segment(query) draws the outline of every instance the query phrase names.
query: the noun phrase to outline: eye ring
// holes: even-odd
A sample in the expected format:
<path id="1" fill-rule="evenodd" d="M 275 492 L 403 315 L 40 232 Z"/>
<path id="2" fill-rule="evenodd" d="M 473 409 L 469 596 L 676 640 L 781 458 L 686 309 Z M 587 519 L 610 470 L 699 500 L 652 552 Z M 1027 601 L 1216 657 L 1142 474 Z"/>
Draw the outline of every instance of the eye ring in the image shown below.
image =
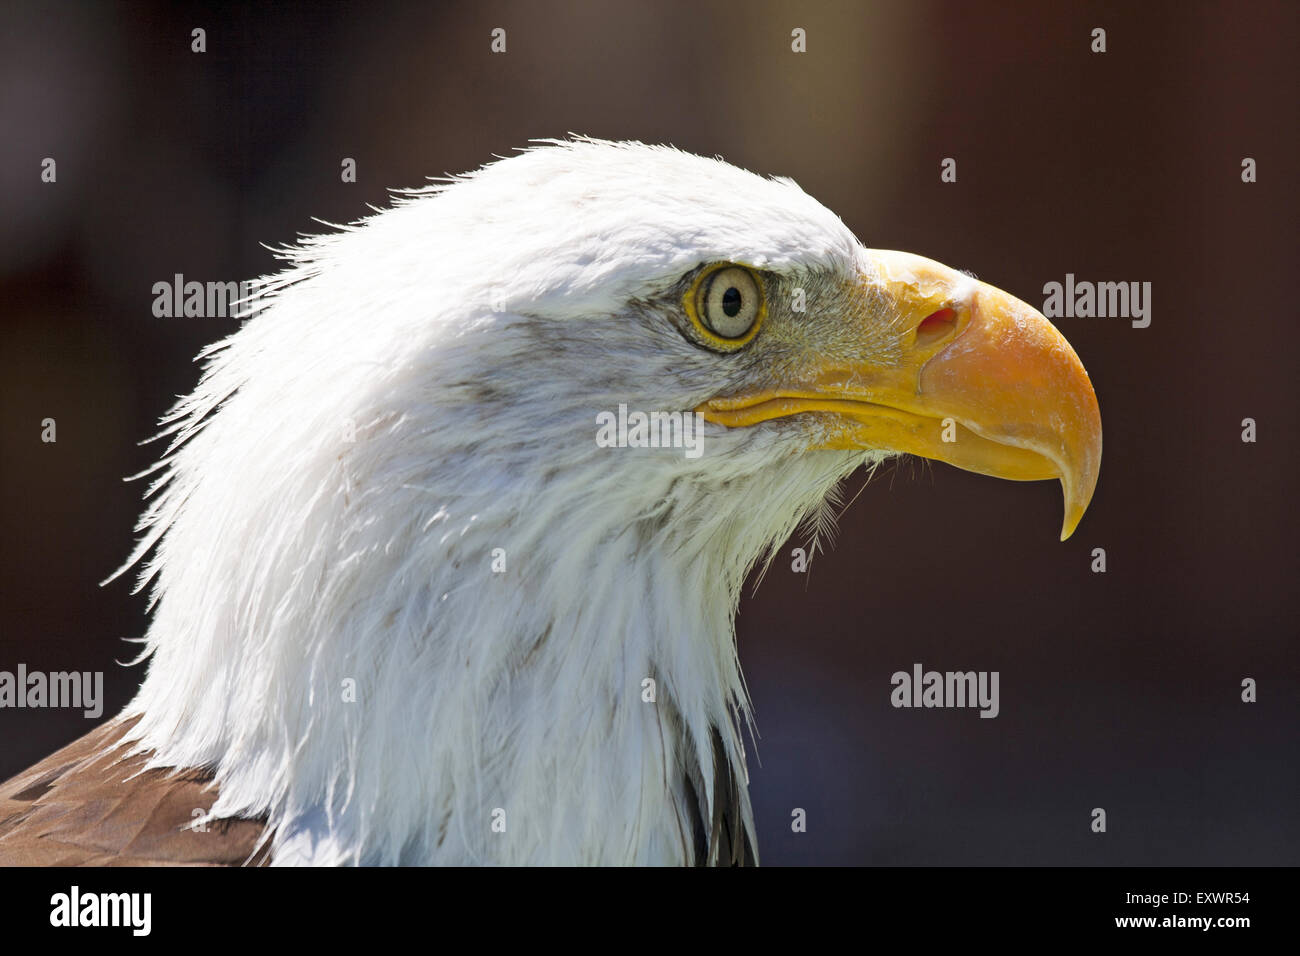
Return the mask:
<path id="1" fill-rule="evenodd" d="M 717 351 L 733 352 L 748 344 L 757 334 L 767 314 L 765 291 L 762 278 L 758 272 L 746 266 L 725 262 L 713 265 L 701 271 L 685 294 L 683 301 L 684 309 L 702 343 Z"/>

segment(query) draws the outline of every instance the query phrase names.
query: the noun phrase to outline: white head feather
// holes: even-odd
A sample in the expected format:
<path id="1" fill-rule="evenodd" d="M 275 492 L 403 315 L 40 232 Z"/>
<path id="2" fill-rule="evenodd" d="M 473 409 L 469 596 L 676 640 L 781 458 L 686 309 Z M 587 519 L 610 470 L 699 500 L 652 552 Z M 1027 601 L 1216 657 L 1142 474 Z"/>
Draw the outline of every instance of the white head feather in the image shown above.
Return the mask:
<path id="1" fill-rule="evenodd" d="M 596 413 L 618 408 L 689 411 L 724 387 L 735 366 L 690 342 L 649 302 L 704 262 L 731 260 L 770 270 L 860 273 L 871 265 L 843 223 L 788 180 L 768 179 L 671 149 L 585 140 L 542 146 L 447 183 L 408 193 L 390 210 L 286 252 L 293 266 L 267 282 L 242 330 L 212 348 L 202 382 L 166 419 L 172 440 L 133 562 L 155 548 L 140 586 L 152 581 L 156 607 L 147 639 L 148 675 L 127 713 L 141 718 L 132 735 L 158 766 L 213 765 L 221 793 L 212 815 L 268 815 L 276 863 L 656 863 L 693 861 L 690 818 L 714 801 L 712 733 L 743 775 L 741 727 L 749 707 L 736 656 L 733 618 L 747 570 L 792 532 L 844 475 L 879 453 L 808 452 L 810 423 L 791 420 L 758 430 L 706 426 L 702 458 L 671 450 L 597 448 Z M 657 702 L 642 701 L 643 679 L 656 679 Z M 505 549 L 507 572 L 492 573 L 495 548 Z M 492 830 L 495 809 L 505 810 L 505 833 Z"/>

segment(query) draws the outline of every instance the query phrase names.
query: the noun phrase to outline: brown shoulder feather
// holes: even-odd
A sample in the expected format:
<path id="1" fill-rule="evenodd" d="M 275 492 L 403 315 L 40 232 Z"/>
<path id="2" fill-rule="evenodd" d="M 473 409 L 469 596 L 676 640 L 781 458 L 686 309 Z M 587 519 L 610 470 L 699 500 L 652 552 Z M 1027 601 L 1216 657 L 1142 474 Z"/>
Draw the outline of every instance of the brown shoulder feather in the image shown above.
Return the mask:
<path id="1" fill-rule="evenodd" d="M 133 722 L 113 719 L 0 785 L 0 866 L 46 866 L 265 865 L 268 848 L 258 846 L 265 828 L 265 821 L 238 819 L 209 822 L 204 830 L 191 829 L 197 810 L 208 811 L 218 795 L 210 774 L 200 770 L 145 770 L 146 755 L 129 756 L 122 739 Z"/>

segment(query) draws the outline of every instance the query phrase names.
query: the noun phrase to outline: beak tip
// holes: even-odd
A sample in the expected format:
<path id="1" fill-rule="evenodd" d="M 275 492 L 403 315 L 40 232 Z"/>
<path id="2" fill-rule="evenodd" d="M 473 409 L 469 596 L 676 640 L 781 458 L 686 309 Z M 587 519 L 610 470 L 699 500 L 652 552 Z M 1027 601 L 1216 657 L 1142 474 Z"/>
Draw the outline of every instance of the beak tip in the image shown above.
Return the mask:
<path id="1" fill-rule="evenodd" d="M 1076 493 L 1070 482 L 1063 478 L 1061 480 L 1065 509 L 1060 541 L 1064 542 L 1072 536 L 1082 519 L 1090 504 L 1096 482 L 1094 476 L 1091 481 L 1087 483 L 1086 493 L 1080 494 Z"/>

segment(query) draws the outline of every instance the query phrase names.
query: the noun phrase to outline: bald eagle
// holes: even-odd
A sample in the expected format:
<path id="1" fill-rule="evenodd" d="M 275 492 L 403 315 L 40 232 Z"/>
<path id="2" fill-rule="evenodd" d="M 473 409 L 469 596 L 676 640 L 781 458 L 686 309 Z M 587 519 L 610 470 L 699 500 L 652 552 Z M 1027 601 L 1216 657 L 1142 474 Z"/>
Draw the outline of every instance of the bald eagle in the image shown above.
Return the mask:
<path id="1" fill-rule="evenodd" d="M 906 452 L 1008 480 L 1058 479 L 1064 488 L 1064 540 L 1080 521 L 1096 485 L 1102 444 L 1098 404 L 1084 368 L 1064 338 L 1032 307 L 972 277 L 917 255 L 864 248 L 842 221 L 788 179 L 764 177 L 671 148 L 582 139 L 547 142 L 466 175 L 397 195 L 391 209 L 283 251 L 286 270 L 260 284 L 240 331 L 207 349 L 201 383 L 162 420 L 169 446 L 155 467 L 134 555 L 152 600 L 139 694 L 117 718 L 0 787 L 0 863 L 669 864 L 750 862 L 757 858 L 742 739 L 749 712 L 733 627 L 742 583 L 854 470 Z M 617 441 L 600 441 L 598 431 L 618 415 Z"/>

